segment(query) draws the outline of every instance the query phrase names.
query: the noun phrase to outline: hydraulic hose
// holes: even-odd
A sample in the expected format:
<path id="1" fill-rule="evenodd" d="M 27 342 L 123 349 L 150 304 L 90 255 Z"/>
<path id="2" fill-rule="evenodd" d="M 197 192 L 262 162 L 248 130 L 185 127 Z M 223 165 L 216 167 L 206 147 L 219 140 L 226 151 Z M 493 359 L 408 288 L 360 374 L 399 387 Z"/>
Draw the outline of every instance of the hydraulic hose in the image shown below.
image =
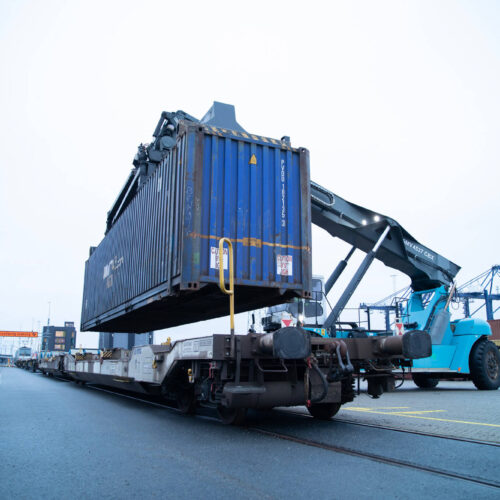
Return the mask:
<path id="1" fill-rule="evenodd" d="M 319 376 L 322 382 L 323 387 L 323 391 L 319 397 L 310 400 L 310 403 L 316 403 L 322 400 L 327 396 L 328 390 L 328 383 L 325 376 L 319 368 L 316 363 L 311 363 L 312 367 Z"/>

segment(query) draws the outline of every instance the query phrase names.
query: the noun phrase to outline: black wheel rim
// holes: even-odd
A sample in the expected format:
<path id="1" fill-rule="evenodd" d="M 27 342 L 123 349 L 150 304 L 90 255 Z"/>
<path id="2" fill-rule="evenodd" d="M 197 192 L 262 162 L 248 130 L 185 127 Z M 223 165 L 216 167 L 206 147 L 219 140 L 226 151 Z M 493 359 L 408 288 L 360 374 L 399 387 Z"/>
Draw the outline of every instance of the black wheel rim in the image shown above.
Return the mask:
<path id="1" fill-rule="evenodd" d="M 487 353 L 486 360 L 486 369 L 488 376 L 491 380 L 496 380 L 499 374 L 499 365 L 497 357 L 494 352 L 490 351 Z"/>

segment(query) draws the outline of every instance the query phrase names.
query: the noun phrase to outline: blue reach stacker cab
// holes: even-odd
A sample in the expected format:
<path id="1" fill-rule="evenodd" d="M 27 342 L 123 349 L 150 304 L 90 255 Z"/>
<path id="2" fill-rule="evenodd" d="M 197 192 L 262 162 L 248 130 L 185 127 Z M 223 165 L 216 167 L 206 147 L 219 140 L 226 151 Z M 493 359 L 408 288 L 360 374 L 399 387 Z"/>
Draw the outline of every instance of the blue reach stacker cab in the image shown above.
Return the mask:
<path id="1" fill-rule="evenodd" d="M 448 291 L 444 285 L 437 288 L 412 293 L 403 308 L 402 317 L 404 323 L 422 330 L 430 331 L 433 342 L 433 349 L 432 356 L 414 363 L 412 369 L 413 380 L 419 387 L 426 388 L 435 387 L 440 379 L 463 377 L 467 379 L 472 379 L 478 389 L 497 389 L 500 384 L 499 361 L 499 354 L 497 346 L 487 339 L 491 334 L 490 326 L 486 321 L 475 318 L 468 318 L 451 321 L 448 309 L 454 290 Z"/>
<path id="2" fill-rule="evenodd" d="M 493 390 L 500 386 L 500 354 L 496 345 L 488 339 L 492 333 L 489 324 L 481 319 L 469 318 L 451 321 L 449 305 L 454 292 L 454 279 L 460 267 L 421 244 L 393 219 L 349 202 L 312 181 L 311 186 L 311 209 L 312 223 L 353 246 L 345 258 L 341 260 L 324 285 L 322 297 L 326 297 L 346 267 L 350 258 L 357 249 L 364 251 L 366 256 L 328 316 L 324 315 L 325 303 L 317 294 L 317 306 L 312 306 L 310 301 L 299 300 L 304 305 L 290 304 L 293 310 L 289 316 L 294 318 L 315 334 L 326 337 L 360 337 L 374 335 L 393 335 L 393 331 L 382 331 L 364 330 L 354 323 L 341 323 L 338 318 L 375 258 L 409 276 L 411 280 L 411 292 L 404 305 L 400 305 L 399 325 L 408 330 L 420 330 L 428 332 L 432 339 L 432 353 L 430 357 L 408 362 L 415 384 L 422 388 L 434 388 L 440 379 L 471 379 L 478 389 Z M 269 313 L 263 321 L 264 330 L 269 323 L 278 321 L 280 312 L 269 307 Z M 314 311 L 311 315 L 304 314 L 305 310 Z M 283 315 L 283 306 L 277 306 Z M 317 289 L 323 286 L 317 283 Z"/>

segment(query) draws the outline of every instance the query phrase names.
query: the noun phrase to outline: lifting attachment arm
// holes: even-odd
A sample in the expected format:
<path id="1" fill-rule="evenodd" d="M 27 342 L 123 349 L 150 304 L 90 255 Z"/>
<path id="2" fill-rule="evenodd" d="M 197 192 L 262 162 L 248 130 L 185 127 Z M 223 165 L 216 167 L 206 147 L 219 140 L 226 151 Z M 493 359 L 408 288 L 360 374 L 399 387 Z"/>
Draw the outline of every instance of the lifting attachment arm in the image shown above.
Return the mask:
<path id="1" fill-rule="evenodd" d="M 436 288 L 443 285 L 448 286 L 461 268 L 457 265 L 419 243 L 395 220 L 349 202 L 311 181 L 311 209 L 312 223 L 324 229 L 333 236 L 338 237 L 353 246 L 347 257 L 341 261 L 327 282 L 325 289 L 327 294 L 342 272 L 355 249 L 360 249 L 368 254 L 360 268 L 341 298 L 338 305 L 340 314 L 345 297 L 349 298 L 375 257 L 388 266 L 402 272 L 410 277 L 413 290 L 418 291 Z"/>

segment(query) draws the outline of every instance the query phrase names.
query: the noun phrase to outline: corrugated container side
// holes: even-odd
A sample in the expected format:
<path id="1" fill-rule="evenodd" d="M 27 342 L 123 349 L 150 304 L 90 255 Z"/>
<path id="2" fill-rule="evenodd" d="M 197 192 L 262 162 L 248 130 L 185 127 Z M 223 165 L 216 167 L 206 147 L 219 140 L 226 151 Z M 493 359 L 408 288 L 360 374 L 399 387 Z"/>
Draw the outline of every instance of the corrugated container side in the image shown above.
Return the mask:
<path id="1" fill-rule="evenodd" d="M 202 208 L 192 216 L 190 211 L 193 201 L 191 197 L 191 180 L 189 174 L 186 192 L 185 225 L 185 238 L 183 278 L 188 282 L 218 282 L 217 256 L 219 239 L 224 236 L 233 240 L 235 255 L 235 282 L 239 284 L 269 286 L 301 289 L 304 282 L 302 252 L 310 250 L 307 219 L 303 220 L 303 208 L 301 202 L 301 187 L 300 153 L 236 140 L 227 137 L 205 136 L 203 166 L 200 186 L 192 185 L 195 201 Z M 253 155 L 257 164 L 248 164 Z M 196 197 L 198 188 L 202 192 Z"/>
<path id="2" fill-rule="evenodd" d="M 177 149 L 164 162 L 153 174 L 143 188 L 139 191 L 125 211 L 92 254 L 86 264 L 82 320 L 90 319 L 131 301 L 150 290 L 170 282 L 171 278 L 179 274 L 179 250 L 180 240 L 177 216 L 181 211 L 179 204 L 179 189 L 177 171 L 182 170 L 182 166 L 177 164 Z M 180 149 L 184 141 L 180 140 Z"/>
<path id="3" fill-rule="evenodd" d="M 177 145 L 141 188 L 86 263 L 84 294 L 82 310 L 82 330 L 141 332 L 200 320 L 227 314 L 227 298 L 218 289 L 218 240 L 227 236 L 233 242 L 235 259 L 236 309 L 242 311 L 277 303 L 293 296 L 307 296 L 311 288 L 311 247 L 309 159 L 307 150 L 292 148 L 274 140 L 200 126 L 184 125 L 178 136 Z"/>

